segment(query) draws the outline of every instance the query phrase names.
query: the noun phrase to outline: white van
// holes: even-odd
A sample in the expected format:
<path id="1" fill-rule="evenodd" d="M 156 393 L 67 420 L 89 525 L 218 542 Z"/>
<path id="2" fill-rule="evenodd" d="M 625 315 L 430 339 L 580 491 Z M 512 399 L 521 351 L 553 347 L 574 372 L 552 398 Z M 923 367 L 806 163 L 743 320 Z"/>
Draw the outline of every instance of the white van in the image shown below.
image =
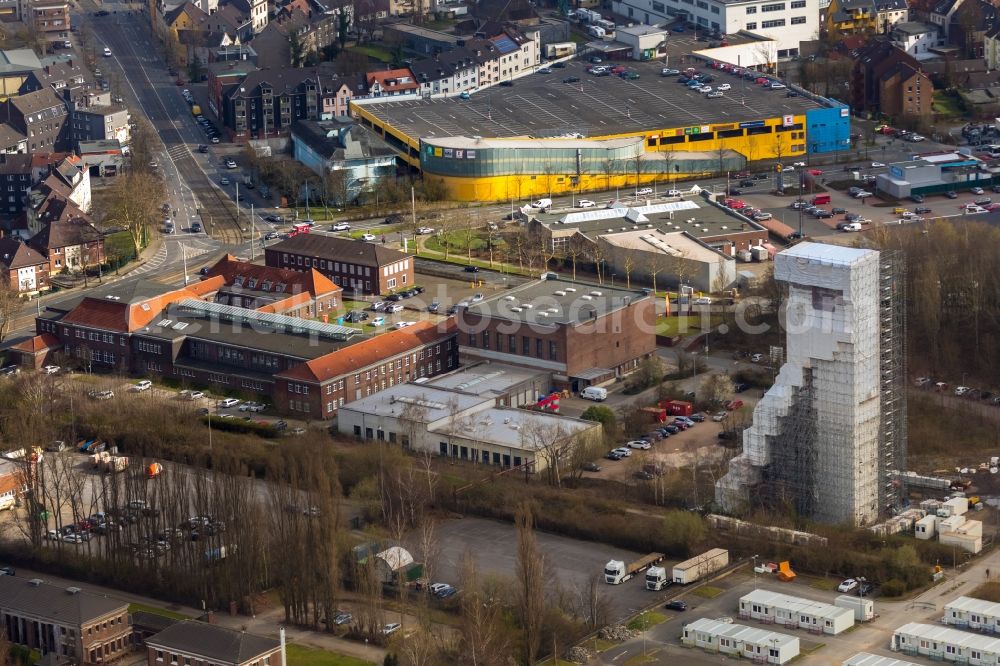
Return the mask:
<path id="1" fill-rule="evenodd" d="M 862 226 L 859 222 L 855 222 L 846 225 L 842 228 L 844 232 L 858 232 L 862 230 Z"/>
<path id="2" fill-rule="evenodd" d="M 604 401 L 607 397 L 607 389 L 601 387 L 591 386 L 587 386 L 580 394 L 581 398 L 587 399 L 599 402 Z"/>
<path id="3" fill-rule="evenodd" d="M 530 204 L 532 208 L 541 209 L 549 209 L 552 205 L 552 200 L 549 198 L 542 198 Z"/>

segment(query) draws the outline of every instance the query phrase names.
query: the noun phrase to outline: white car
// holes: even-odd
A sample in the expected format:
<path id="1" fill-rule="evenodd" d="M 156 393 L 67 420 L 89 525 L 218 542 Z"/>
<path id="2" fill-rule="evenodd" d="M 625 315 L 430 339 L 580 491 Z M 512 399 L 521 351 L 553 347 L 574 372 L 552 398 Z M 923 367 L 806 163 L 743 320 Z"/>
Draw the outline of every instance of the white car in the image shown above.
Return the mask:
<path id="1" fill-rule="evenodd" d="M 797 161 L 799 162 L 793 162 L 793 166 L 798 167 L 804 168 L 806 165 L 806 163 L 802 161 Z"/>
<path id="2" fill-rule="evenodd" d="M 428 235 L 434 233 L 434 229 L 429 227 L 419 227 L 416 232 L 419 235 Z"/>
<path id="3" fill-rule="evenodd" d="M 409 321 L 398 321 L 394 326 L 395 329 L 402 329 L 413 325 L 417 322 Z"/>
<path id="4" fill-rule="evenodd" d="M 771 82 L 768 87 L 773 90 L 778 89 L 784 89 L 786 86 L 783 84 L 776 82 Z"/>
<path id="5" fill-rule="evenodd" d="M 711 99 L 723 98 L 725 96 L 723 92 L 716 91 L 714 92 L 708 92 L 706 96 L 706 98 Z"/>
<path id="6" fill-rule="evenodd" d="M 371 324 L 373 326 L 379 327 L 385 325 L 385 316 L 377 316 L 372 319 Z"/>
<path id="7" fill-rule="evenodd" d="M 859 199 L 870 197 L 874 196 L 873 193 L 865 191 L 860 191 L 854 195 L 854 198 Z"/>
<path id="8" fill-rule="evenodd" d="M 974 187 L 970 190 L 972 194 L 977 195 L 982 195 L 984 194 L 984 190 L 980 187 Z"/>
<path id="9" fill-rule="evenodd" d="M 714 422 L 722 422 L 728 417 L 729 413 L 727 412 L 720 412 L 711 417 Z"/>
<path id="10" fill-rule="evenodd" d="M 871 164 L 871 168 L 882 168 L 886 166 L 886 164 L 880 162 L 874 161 Z"/>
<path id="11" fill-rule="evenodd" d="M 731 85 L 727 83 L 724 83 L 717 86 L 715 90 L 722 91 L 726 91 L 731 90 Z"/>
<path id="12" fill-rule="evenodd" d="M 699 305 L 712 305 L 712 299 L 708 297 L 699 297 L 694 300 L 692 304 Z"/>
<path id="13" fill-rule="evenodd" d="M 366 233 L 361 236 L 361 240 L 368 242 L 372 242 L 376 240 L 376 236 L 370 233 Z"/>
<path id="14" fill-rule="evenodd" d="M 230 158 L 225 159 L 225 164 L 226 168 L 230 169 L 234 169 L 238 168 L 238 166 L 236 162 Z"/>
<path id="15" fill-rule="evenodd" d="M 970 387 L 964 386 L 959 386 L 955 388 L 954 393 L 957 396 L 963 396 L 971 390 Z"/>
<path id="16" fill-rule="evenodd" d="M 103 55 L 106 57 L 110 57 L 112 56 L 112 52 L 109 47 L 104 47 L 103 51 Z"/>
<path id="17" fill-rule="evenodd" d="M 382 629 L 382 634 L 387 636 L 393 634 L 401 628 L 401 623 L 390 623 L 385 625 Z"/>
<path id="18" fill-rule="evenodd" d="M 838 592 L 845 593 L 850 592 L 858 586 L 858 581 L 852 578 L 844 580 L 841 584 L 838 585 Z"/>
<path id="19" fill-rule="evenodd" d="M 239 407 L 239 411 L 244 412 L 249 412 L 256 413 L 264 410 L 266 406 L 263 404 L 250 401 L 242 403 Z"/>
<path id="20" fill-rule="evenodd" d="M 226 398 L 218 402 L 219 408 L 230 408 L 239 405 L 240 401 L 234 398 Z"/>
<path id="21" fill-rule="evenodd" d="M 477 292 L 471 297 L 470 301 L 474 303 L 478 302 L 483 300 L 484 296 L 482 293 Z"/>
<path id="22" fill-rule="evenodd" d="M 42 370 L 43 374 L 49 375 L 58 373 L 61 367 L 54 365 L 46 365 Z"/>
<path id="23" fill-rule="evenodd" d="M 647 450 L 651 448 L 651 446 L 648 442 L 640 440 L 632 440 L 627 443 L 627 447 L 635 449 Z"/>
<path id="24" fill-rule="evenodd" d="M 922 136 L 917 134 L 913 134 L 908 137 L 907 138 L 908 141 L 915 142 L 919 142 L 925 140 L 925 137 Z"/>
<path id="25" fill-rule="evenodd" d="M 385 307 L 385 311 L 389 313 L 396 313 L 404 311 L 404 306 L 397 303 L 395 303 Z"/>
<path id="26" fill-rule="evenodd" d="M 635 193 L 639 196 L 645 195 L 649 195 L 653 194 L 653 189 L 648 187 L 643 187 L 645 188 L 639 188 Z"/>
<path id="27" fill-rule="evenodd" d="M 136 392 L 140 392 L 145 391 L 151 389 L 152 385 L 151 380 L 141 380 L 131 387 L 130 391 Z"/>
<path id="28" fill-rule="evenodd" d="M 750 359 L 752 363 L 759 363 L 763 361 L 764 359 L 764 355 L 760 353 L 755 353 L 751 355 Z"/>
<path id="29" fill-rule="evenodd" d="M 627 457 L 631 456 L 631 449 L 627 447 L 620 447 L 613 449 L 613 452 L 617 453 L 623 456 L 623 457 Z"/>
<path id="30" fill-rule="evenodd" d="M 114 398 L 114 392 L 110 390 L 104 390 L 106 391 L 101 391 L 95 394 L 95 398 L 99 400 L 109 400 Z"/>
<path id="31" fill-rule="evenodd" d="M 188 399 L 192 401 L 200 399 L 204 397 L 204 393 L 200 391 L 192 391 L 187 394 Z"/>
<path id="32" fill-rule="evenodd" d="M 345 222 L 340 222 L 332 225 L 331 227 L 331 231 L 349 231 L 350 227 L 349 223 Z"/>
<path id="33" fill-rule="evenodd" d="M 782 172 L 794 172 L 796 168 L 792 165 L 788 165 L 790 166 L 783 166 L 782 168 Z"/>
<path id="34" fill-rule="evenodd" d="M 666 196 L 671 197 L 678 197 L 682 196 L 682 194 L 680 190 L 674 189 L 670 189 L 669 191 L 668 189 Z"/>
<path id="35" fill-rule="evenodd" d="M 582 208 L 587 208 L 594 207 L 597 205 L 594 201 L 587 199 L 582 199 L 577 202 L 577 207 Z"/>
<path id="36" fill-rule="evenodd" d="M 711 93 L 713 90 L 712 86 L 707 85 L 703 85 L 699 87 L 698 86 L 697 90 L 702 93 Z"/>

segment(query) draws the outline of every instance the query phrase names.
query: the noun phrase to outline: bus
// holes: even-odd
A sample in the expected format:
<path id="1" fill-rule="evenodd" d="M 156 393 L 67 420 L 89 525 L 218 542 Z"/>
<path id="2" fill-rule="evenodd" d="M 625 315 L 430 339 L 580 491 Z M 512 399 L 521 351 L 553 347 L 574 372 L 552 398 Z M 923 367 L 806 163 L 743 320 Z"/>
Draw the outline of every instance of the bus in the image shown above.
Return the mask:
<path id="1" fill-rule="evenodd" d="M 295 236 L 301 234 L 309 233 L 311 226 L 307 223 L 296 223 L 292 225 L 292 229 L 289 234 L 290 237 Z"/>

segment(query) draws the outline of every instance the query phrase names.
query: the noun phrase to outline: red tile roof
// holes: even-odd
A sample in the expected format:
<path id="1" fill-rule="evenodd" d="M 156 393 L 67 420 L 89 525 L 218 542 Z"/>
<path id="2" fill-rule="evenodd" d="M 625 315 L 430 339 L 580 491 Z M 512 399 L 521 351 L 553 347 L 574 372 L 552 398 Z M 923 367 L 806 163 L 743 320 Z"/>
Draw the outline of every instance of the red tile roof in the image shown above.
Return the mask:
<path id="1" fill-rule="evenodd" d="M 200 299 L 205 295 L 217 290 L 221 283 L 220 277 L 205 281 L 170 291 L 160 295 L 138 300 L 134 302 L 108 300 L 92 297 L 85 298 L 72 310 L 63 317 L 62 322 L 93 328 L 124 333 L 135 331 L 144 327 L 163 312 L 171 304 L 189 298 Z"/>
<path id="2" fill-rule="evenodd" d="M 285 284 L 284 294 L 296 294 L 304 291 L 315 298 L 319 296 L 342 291 L 342 289 L 328 278 L 312 268 L 307 271 L 298 271 L 254 264 L 237 260 L 234 256 L 227 254 L 208 270 L 208 277 L 222 276 L 227 286 L 234 285 L 236 278 L 241 277 L 245 278 L 243 288 L 248 289 L 247 284 L 248 279 L 256 279 L 258 284 L 257 290 L 262 291 L 261 285 L 266 281 L 271 283 L 273 289 L 275 285 Z"/>
<path id="3" fill-rule="evenodd" d="M 458 327 L 453 317 L 439 323 L 422 321 L 403 329 L 382 334 L 345 347 L 315 359 L 300 364 L 274 376 L 278 378 L 321 383 L 330 379 L 354 372 L 361 368 L 376 364 L 380 361 L 421 347 L 454 332 Z"/>
<path id="4" fill-rule="evenodd" d="M 309 302 L 311 298 L 307 292 L 301 292 L 285 298 L 262 306 L 257 308 L 257 312 L 268 313 L 282 314 L 298 306 Z"/>
<path id="5" fill-rule="evenodd" d="M 47 349 L 53 349 L 61 347 L 61 343 L 57 337 L 48 333 L 43 333 L 12 346 L 11 349 L 34 354 Z"/>

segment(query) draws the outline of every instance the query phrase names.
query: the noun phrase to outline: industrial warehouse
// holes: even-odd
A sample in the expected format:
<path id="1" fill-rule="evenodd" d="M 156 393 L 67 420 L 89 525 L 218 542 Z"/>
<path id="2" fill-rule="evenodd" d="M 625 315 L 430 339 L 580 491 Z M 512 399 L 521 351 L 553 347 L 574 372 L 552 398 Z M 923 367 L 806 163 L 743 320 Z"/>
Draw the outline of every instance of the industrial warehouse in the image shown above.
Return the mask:
<path id="1" fill-rule="evenodd" d="M 728 83 L 731 87 L 721 97 L 712 99 L 678 84 L 677 76 L 662 76 L 660 62 L 629 62 L 629 69 L 637 78 L 591 75 L 581 61 L 569 61 L 565 67 L 517 79 L 516 83 L 472 94 L 468 99 L 405 100 L 352 106 L 362 122 L 380 134 L 411 165 L 443 179 L 451 198 L 462 200 L 499 200 L 628 186 L 660 180 L 739 170 L 749 162 L 847 150 L 850 143 L 850 110 L 839 103 L 805 93 L 789 92 L 783 85 L 772 88 L 699 63 L 698 71 L 711 71 L 717 84 Z"/>

